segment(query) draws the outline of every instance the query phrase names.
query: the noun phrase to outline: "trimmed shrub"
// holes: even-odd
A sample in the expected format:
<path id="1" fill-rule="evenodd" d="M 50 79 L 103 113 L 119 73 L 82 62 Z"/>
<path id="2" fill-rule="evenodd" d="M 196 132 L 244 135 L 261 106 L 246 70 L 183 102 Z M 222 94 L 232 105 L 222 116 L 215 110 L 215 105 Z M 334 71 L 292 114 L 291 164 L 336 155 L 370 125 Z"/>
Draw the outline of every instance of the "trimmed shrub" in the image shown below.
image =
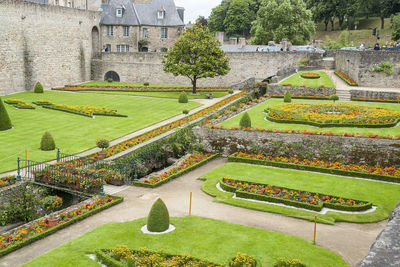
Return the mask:
<path id="1" fill-rule="evenodd" d="M 189 114 L 189 110 L 185 110 L 187 109 L 183 110 L 183 112 L 182 113 L 186 115 Z"/>
<path id="2" fill-rule="evenodd" d="M 2 131 L 7 130 L 12 128 L 11 120 L 10 119 L 6 109 L 3 102 L 0 97 L 0 131 Z"/>
<path id="3" fill-rule="evenodd" d="M 334 94 L 333 94 L 328 98 L 331 100 L 335 103 L 335 101 L 339 100 L 339 99 L 338 95 Z"/>
<path id="4" fill-rule="evenodd" d="M 42 137 L 41 141 L 40 148 L 42 151 L 51 151 L 55 149 L 56 147 L 55 142 L 52 136 L 49 132 L 45 132 L 43 136 Z"/>
<path id="5" fill-rule="evenodd" d="M 43 87 L 40 82 L 37 82 L 34 87 L 34 93 L 44 93 L 43 88 Z"/>
<path id="6" fill-rule="evenodd" d="M 229 94 L 233 94 L 235 92 L 233 90 L 229 90 L 228 92 Z M 400 74 L 400 70 L 399 68 L 399 72 Z"/>
<path id="7" fill-rule="evenodd" d="M 147 87 L 148 86 L 151 84 L 149 82 L 145 82 L 143 85 Z"/>
<path id="8" fill-rule="evenodd" d="M 179 98 L 178 102 L 181 103 L 188 103 L 188 97 L 186 93 L 187 92 L 182 92 L 179 97 Z"/>
<path id="9" fill-rule="evenodd" d="M 96 143 L 97 147 L 103 149 L 101 150 L 108 148 L 110 144 L 109 140 L 105 139 L 99 139 L 101 140 L 97 140 Z"/>
<path id="10" fill-rule="evenodd" d="M 114 82 L 113 81 L 113 79 L 112 78 L 108 78 L 107 82 L 108 81 L 110 83 Z"/>
<path id="11" fill-rule="evenodd" d="M 286 91 L 285 95 L 284 96 L 284 103 L 291 103 L 291 96 L 290 91 Z"/>
<path id="12" fill-rule="evenodd" d="M 163 232 L 169 229 L 169 213 L 167 208 L 164 202 L 163 202 L 159 197 L 153 205 L 148 216 L 147 223 L 147 227 L 148 231 L 153 232 Z"/>
<path id="13" fill-rule="evenodd" d="M 300 260 L 298 259 L 289 260 L 285 258 L 278 258 L 276 264 L 275 262 L 274 267 L 304 267 L 307 265 L 302 264 Z"/>
<path id="14" fill-rule="evenodd" d="M 250 128 L 251 126 L 251 119 L 248 113 L 246 112 L 245 112 L 240 121 L 240 127 L 245 128 Z"/>

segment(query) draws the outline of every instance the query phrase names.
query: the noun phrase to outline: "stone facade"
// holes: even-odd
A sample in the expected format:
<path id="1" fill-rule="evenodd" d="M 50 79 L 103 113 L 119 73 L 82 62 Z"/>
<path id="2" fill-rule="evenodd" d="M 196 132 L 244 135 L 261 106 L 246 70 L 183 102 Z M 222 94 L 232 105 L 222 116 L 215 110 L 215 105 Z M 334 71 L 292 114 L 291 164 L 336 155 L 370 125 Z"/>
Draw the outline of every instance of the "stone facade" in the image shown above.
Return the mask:
<path id="1" fill-rule="evenodd" d="M 27 90 L 32 90 L 35 83 L 39 81 L 47 88 L 70 83 L 75 83 L 90 80 L 90 62 L 93 48 L 98 46 L 99 35 L 92 34 L 98 27 L 100 16 L 100 12 L 86 11 L 56 6 L 36 4 L 19 0 L 1 0 L 0 6 L 0 95 Z M 93 35 L 96 40 L 91 40 Z"/>
<path id="2" fill-rule="evenodd" d="M 336 66 L 337 69 L 343 72 L 356 81 L 360 86 L 388 88 L 400 88 L 400 77 L 399 73 L 400 65 L 400 53 L 396 51 L 346 51 L 340 50 L 335 52 Z M 389 75 L 382 72 L 376 72 L 372 70 L 373 66 L 385 61 L 393 63 L 393 74 Z"/>
<path id="3" fill-rule="evenodd" d="M 183 29 L 183 27 L 162 27 L 146 26 L 142 26 L 141 25 L 140 30 L 139 40 L 145 40 L 149 42 L 149 43 L 146 47 L 147 47 L 149 52 L 160 52 L 164 50 L 165 51 L 174 44 L 175 41 L 181 36 Z M 161 38 L 161 28 L 166 28 L 167 30 L 167 38 Z M 148 37 L 144 39 L 143 33 L 143 29 L 146 28 L 148 32 Z"/>
<path id="4" fill-rule="evenodd" d="M 128 26 L 113 25 L 113 35 L 108 37 L 107 32 L 107 26 L 101 26 L 101 30 L 102 42 L 101 48 L 107 45 L 110 45 L 111 49 L 112 50 L 108 52 L 117 52 L 117 45 L 128 45 L 129 47 L 129 51 L 137 51 L 138 49 L 138 45 L 139 27 L 135 26 Z M 130 36 L 123 36 L 123 29 L 124 27 L 128 27 L 129 35 Z"/>
<path id="5" fill-rule="evenodd" d="M 303 96 L 311 96 L 324 97 L 328 97 L 331 95 L 336 93 L 336 89 L 334 88 L 317 88 L 303 87 L 283 86 L 276 84 L 269 84 L 267 87 L 267 93 L 270 95 L 284 95 L 288 90 L 293 98 L 294 95 L 298 97 Z"/>

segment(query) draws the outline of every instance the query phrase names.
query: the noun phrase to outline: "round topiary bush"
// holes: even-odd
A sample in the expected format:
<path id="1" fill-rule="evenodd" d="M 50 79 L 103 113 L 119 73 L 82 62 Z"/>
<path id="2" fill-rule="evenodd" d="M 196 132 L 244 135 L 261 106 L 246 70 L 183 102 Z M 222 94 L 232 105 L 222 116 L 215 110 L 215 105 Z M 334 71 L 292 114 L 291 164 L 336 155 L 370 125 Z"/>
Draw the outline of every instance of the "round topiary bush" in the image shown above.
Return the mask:
<path id="1" fill-rule="evenodd" d="M 251 119 L 248 113 L 246 112 L 245 112 L 240 121 L 240 127 L 245 128 L 250 128 L 251 126 Z"/>
<path id="2" fill-rule="evenodd" d="M 147 87 L 148 86 L 151 84 L 149 82 L 145 82 L 143 85 Z"/>
<path id="3" fill-rule="evenodd" d="M 42 151 L 51 151 L 55 149 L 56 147 L 55 142 L 52 136 L 49 132 L 45 132 L 43 136 L 42 137 L 41 141 L 40 148 Z"/>
<path id="4" fill-rule="evenodd" d="M 112 78 L 108 78 L 107 80 L 110 84 L 111 82 L 112 84 L 113 80 Z"/>
<path id="5" fill-rule="evenodd" d="M 10 119 L 6 109 L 3 102 L 0 97 L 0 131 L 2 131 L 7 130 L 12 128 L 11 120 Z"/>
<path id="6" fill-rule="evenodd" d="M 110 144 L 109 140 L 105 139 L 99 139 L 101 140 L 97 140 L 96 143 L 97 147 L 103 149 L 101 150 L 108 148 Z"/>
<path id="7" fill-rule="evenodd" d="M 285 95 L 284 96 L 284 102 L 287 103 L 291 103 L 291 96 L 290 91 L 286 91 Z"/>
<path id="8" fill-rule="evenodd" d="M 179 97 L 179 98 L 178 102 L 181 103 L 188 103 L 188 97 L 186 93 L 187 92 L 182 92 Z"/>
<path id="9" fill-rule="evenodd" d="M 43 88 L 43 87 L 40 82 L 37 82 L 35 85 L 34 89 L 34 93 L 44 93 Z"/>
<path id="10" fill-rule="evenodd" d="M 333 94 L 328 98 L 334 102 L 339 100 L 339 96 L 335 94 Z"/>
<path id="11" fill-rule="evenodd" d="M 156 201 L 153 205 L 148 216 L 147 223 L 147 230 L 151 232 L 163 232 L 169 229 L 170 224 L 169 221 L 169 213 L 167 208 L 164 202 L 159 198 Z"/>

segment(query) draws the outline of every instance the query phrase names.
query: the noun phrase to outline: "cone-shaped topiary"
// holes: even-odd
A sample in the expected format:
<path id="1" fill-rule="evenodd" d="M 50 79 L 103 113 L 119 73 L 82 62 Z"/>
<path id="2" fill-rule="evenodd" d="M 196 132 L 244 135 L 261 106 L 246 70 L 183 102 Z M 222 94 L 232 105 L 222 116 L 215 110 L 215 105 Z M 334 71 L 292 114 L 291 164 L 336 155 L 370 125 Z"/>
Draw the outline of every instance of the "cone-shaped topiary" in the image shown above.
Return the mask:
<path id="1" fill-rule="evenodd" d="M 151 232 L 163 232 L 169 229 L 169 213 L 167 208 L 164 202 L 159 198 L 156 201 L 153 205 L 148 216 L 147 223 L 147 230 Z"/>
<path id="2" fill-rule="evenodd" d="M 187 92 L 182 92 L 179 97 L 179 103 L 188 103 L 188 97 L 186 93 Z"/>
<path id="3" fill-rule="evenodd" d="M 7 130 L 12 128 L 11 120 L 10 119 L 6 109 L 3 102 L 0 97 L 0 131 L 2 131 Z"/>
<path id="4" fill-rule="evenodd" d="M 244 128 L 248 128 L 251 127 L 251 119 L 248 113 L 246 112 L 245 112 L 240 121 L 240 127 Z"/>
<path id="5" fill-rule="evenodd" d="M 286 91 L 285 95 L 284 96 L 284 102 L 287 103 L 291 103 L 291 96 L 290 91 Z"/>
<path id="6" fill-rule="evenodd" d="M 52 136 L 49 132 L 45 132 L 43 136 L 42 137 L 41 141 L 40 148 L 42 151 L 51 151 L 55 149 L 56 147 L 55 142 Z"/>
<path id="7" fill-rule="evenodd" d="M 44 91 L 43 92 L 43 87 L 40 82 L 37 82 L 35 85 L 34 89 L 34 93 L 43 93 Z"/>

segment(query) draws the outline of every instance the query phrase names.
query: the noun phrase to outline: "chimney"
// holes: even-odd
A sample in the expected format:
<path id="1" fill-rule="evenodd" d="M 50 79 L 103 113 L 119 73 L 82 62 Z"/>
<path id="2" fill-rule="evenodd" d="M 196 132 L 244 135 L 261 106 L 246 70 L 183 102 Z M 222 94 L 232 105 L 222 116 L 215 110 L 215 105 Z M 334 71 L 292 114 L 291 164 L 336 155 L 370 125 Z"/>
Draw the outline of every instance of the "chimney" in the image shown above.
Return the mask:
<path id="1" fill-rule="evenodd" d="M 216 40 L 220 42 L 221 46 L 222 45 L 224 44 L 225 34 L 224 32 L 218 32 L 220 31 L 216 32 L 215 37 Z"/>
<path id="2" fill-rule="evenodd" d="M 242 47 L 246 46 L 246 39 L 244 37 L 240 37 L 242 38 L 239 38 L 238 48 L 244 48 Z"/>
<path id="3" fill-rule="evenodd" d="M 229 44 L 232 45 L 237 45 L 237 38 L 233 37 L 232 37 L 230 38 L 229 39 Z"/>
<path id="4" fill-rule="evenodd" d="M 183 23 L 184 23 L 184 13 L 185 9 L 182 7 L 176 7 L 178 14 Z"/>

